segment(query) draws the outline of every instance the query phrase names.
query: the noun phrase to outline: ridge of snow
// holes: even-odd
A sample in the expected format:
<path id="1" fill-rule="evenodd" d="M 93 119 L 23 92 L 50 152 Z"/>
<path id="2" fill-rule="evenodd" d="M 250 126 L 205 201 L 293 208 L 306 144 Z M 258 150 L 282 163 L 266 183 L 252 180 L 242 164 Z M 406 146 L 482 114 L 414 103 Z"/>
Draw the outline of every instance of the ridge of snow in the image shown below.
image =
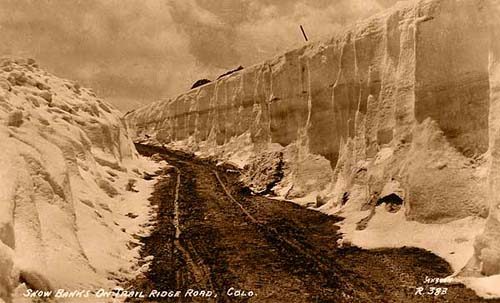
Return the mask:
<path id="1" fill-rule="evenodd" d="M 57 288 L 73 289 L 111 287 L 139 273 L 141 269 L 136 265 L 140 246 L 133 235 L 146 233 L 145 223 L 150 220 L 150 206 L 147 198 L 152 191 L 152 181 L 143 180 L 141 171 L 154 171 L 159 165 L 138 156 L 120 112 L 99 98 L 89 89 L 81 87 L 78 83 L 58 78 L 40 69 L 33 59 L 26 60 L 5 58 L 0 60 L 0 139 L 2 150 L 0 154 L 0 259 L 0 299 L 8 303 L 17 300 L 27 287 L 43 290 Z M 138 192 L 130 192 L 125 190 L 130 179 L 135 179 Z M 137 216 L 128 216 L 129 212 Z"/>

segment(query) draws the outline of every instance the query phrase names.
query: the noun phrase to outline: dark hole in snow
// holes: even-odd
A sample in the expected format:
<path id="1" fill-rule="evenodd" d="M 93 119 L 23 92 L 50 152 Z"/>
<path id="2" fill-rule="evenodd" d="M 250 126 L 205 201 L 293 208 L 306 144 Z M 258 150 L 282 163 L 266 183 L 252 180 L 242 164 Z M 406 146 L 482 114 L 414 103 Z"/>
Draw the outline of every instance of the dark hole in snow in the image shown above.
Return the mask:
<path id="1" fill-rule="evenodd" d="M 402 204 L 403 204 L 403 199 L 396 194 L 395 193 L 391 193 L 391 194 L 385 196 L 379 199 L 376 204 L 377 206 L 382 204 L 385 203 L 386 205 L 387 210 L 391 212 L 396 212 L 400 209 Z"/>
<path id="2" fill-rule="evenodd" d="M 151 180 L 158 175 L 153 174 L 150 174 L 146 172 L 144 172 L 144 174 L 143 179 L 146 180 Z"/>
<path id="3" fill-rule="evenodd" d="M 378 200 L 376 205 L 379 205 L 383 203 L 390 204 L 402 205 L 403 201 L 403 199 L 397 195 L 393 193 L 383 197 Z"/>
<path id="4" fill-rule="evenodd" d="M 137 192 L 139 191 L 135 189 L 135 185 L 137 181 L 138 180 L 133 179 L 129 179 L 127 184 L 126 187 L 126 191 Z"/>
<path id="5" fill-rule="evenodd" d="M 278 97 L 274 97 L 270 100 L 271 104 L 272 102 L 276 102 L 282 100 Z"/>
<path id="6" fill-rule="evenodd" d="M 346 204 L 348 202 L 349 198 L 349 192 L 344 192 L 344 193 L 341 200 L 341 204 L 342 206 Z"/>
<path id="7" fill-rule="evenodd" d="M 126 216 L 130 218 L 134 219 L 138 217 L 138 215 L 134 214 L 130 212 L 125 215 Z"/>

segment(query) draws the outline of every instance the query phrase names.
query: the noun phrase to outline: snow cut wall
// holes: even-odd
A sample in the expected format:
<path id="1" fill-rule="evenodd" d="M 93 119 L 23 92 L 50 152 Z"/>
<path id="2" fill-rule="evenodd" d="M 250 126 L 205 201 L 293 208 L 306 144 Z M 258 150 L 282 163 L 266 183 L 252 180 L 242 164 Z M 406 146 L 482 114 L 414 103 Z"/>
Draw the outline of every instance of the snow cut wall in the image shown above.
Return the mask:
<path id="1" fill-rule="evenodd" d="M 347 203 L 360 208 L 375 194 L 380 194 L 389 182 L 399 184 L 407 219 L 428 223 L 446 222 L 468 216 L 489 217 L 484 235 L 476 241 L 477 267 L 485 274 L 500 274 L 500 200 L 498 193 L 500 175 L 499 130 L 500 121 L 499 40 L 499 0 L 424 0 L 401 2 L 390 9 L 333 34 L 333 39 L 307 45 L 192 90 L 173 99 L 156 102 L 128 114 L 127 119 L 135 129 L 138 138 L 148 137 L 165 144 L 184 143 L 194 151 L 202 152 L 209 149 L 223 153 L 239 140 L 246 140 L 245 149 L 250 146 L 254 155 L 266 153 L 277 146 L 282 147 L 286 164 L 281 189 L 290 198 L 306 197 L 312 191 L 319 191 L 318 200 L 327 201 L 323 208 L 335 209 Z"/>

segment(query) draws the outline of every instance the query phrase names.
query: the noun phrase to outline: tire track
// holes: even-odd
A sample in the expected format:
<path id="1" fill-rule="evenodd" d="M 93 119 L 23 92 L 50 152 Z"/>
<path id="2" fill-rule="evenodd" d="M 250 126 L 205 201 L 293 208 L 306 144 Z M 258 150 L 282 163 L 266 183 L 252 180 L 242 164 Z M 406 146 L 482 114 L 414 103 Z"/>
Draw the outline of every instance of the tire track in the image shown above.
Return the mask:
<path id="1" fill-rule="evenodd" d="M 184 260 L 189 269 L 189 273 L 191 273 L 197 285 L 199 285 L 208 290 L 214 290 L 214 286 L 210 276 L 210 268 L 207 267 L 199 257 L 194 246 L 190 242 L 189 240 L 181 238 L 182 230 L 181 232 L 179 201 L 179 195 L 181 183 L 181 170 L 175 166 L 172 165 L 176 172 L 176 181 L 174 197 L 174 217 L 173 222 L 175 229 L 175 236 L 174 245 L 177 250 L 181 253 Z M 176 282 L 177 288 L 182 288 L 184 283 L 182 273 L 176 273 Z M 187 249 L 183 247 L 187 245 Z"/>
<path id="2" fill-rule="evenodd" d="M 180 183 L 181 185 L 181 173 L 179 169 L 177 167 L 173 166 L 177 173 L 176 180 L 174 202 L 174 219 L 175 235 L 175 239 L 179 239 L 179 238 L 181 234 L 180 226 L 179 211 L 179 204 L 178 206 Z"/>
<path id="3" fill-rule="evenodd" d="M 229 191 L 228 191 L 220 177 L 216 171 L 213 171 L 221 187 L 228 198 L 237 205 L 242 211 L 249 219 L 249 220 L 258 225 L 260 230 L 268 233 L 297 252 L 310 259 L 317 263 L 322 269 L 330 271 L 332 267 L 326 264 L 311 253 L 307 252 L 307 250 L 301 245 L 292 240 L 288 239 L 284 237 L 274 228 L 263 223 L 250 214 L 246 208 L 233 197 Z"/>

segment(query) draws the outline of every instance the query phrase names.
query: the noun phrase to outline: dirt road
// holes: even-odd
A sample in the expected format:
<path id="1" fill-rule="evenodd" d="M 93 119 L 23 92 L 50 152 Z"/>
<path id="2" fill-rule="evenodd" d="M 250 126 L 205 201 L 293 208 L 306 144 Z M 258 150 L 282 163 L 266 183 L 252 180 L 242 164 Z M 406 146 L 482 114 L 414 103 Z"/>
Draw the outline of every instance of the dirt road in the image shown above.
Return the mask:
<path id="1" fill-rule="evenodd" d="M 158 152 L 171 166 L 163 171 L 155 187 L 152 202 L 158 206 L 157 224 L 151 236 L 143 239 L 144 245 L 143 256 L 154 255 L 147 278 L 134 282 L 134 288 L 143 288 L 147 294 L 154 290 L 173 291 L 178 290 L 180 294 L 178 298 L 147 298 L 146 301 L 170 302 L 410 302 L 480 302 L 473 292 L 460 285 L 433 285 L 424 283 L 425 277 L 444 277 L 450 274 L 450 267 L 445 261 L 426 251 L 414 248 L 388 249 L 369 251 L 353 247 L 339 249 L 336 244 L 340 236 L 335 225 L 341 218 L 325 215 L 288 202 L 278 201 L 251 194 L 238 183 L 238 172 L 226 167 L 218 167 L 207 161 L 198 160 L 191 156 L 155 147 L 137 145 L 139 152 L 147 157 Z M 421 294 L 416 294 L 421 286 Z"/>

